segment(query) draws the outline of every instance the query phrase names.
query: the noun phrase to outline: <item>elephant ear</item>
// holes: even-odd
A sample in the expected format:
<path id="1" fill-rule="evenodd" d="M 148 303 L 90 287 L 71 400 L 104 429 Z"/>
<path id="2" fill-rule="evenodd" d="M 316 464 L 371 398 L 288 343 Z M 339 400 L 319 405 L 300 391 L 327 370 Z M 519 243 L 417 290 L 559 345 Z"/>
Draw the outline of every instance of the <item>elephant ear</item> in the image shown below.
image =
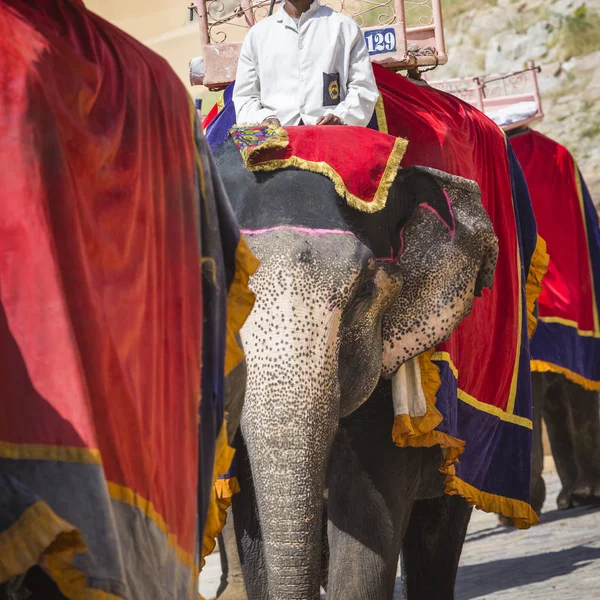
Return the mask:
<path id="1" fill-rule="evenodd" d="M 492 285 L 498 251 L 498 243 L 489 218 L 481 203 L 481 192 L 475 182 L 425 167 L 412 167 L 399 174 L 405 197 L 398 214 L 399 255 L 397 264 L 401 268 L 404 284 L 400 293 L 384 316 L 383 323 L 383 376 L 390 377 L 408 360 L 446 340 L 458 325 L 471 311 L 475 295 L 481 295 L 482 289 Z M 405 215 L 407 208 L 413 212 Z"/>

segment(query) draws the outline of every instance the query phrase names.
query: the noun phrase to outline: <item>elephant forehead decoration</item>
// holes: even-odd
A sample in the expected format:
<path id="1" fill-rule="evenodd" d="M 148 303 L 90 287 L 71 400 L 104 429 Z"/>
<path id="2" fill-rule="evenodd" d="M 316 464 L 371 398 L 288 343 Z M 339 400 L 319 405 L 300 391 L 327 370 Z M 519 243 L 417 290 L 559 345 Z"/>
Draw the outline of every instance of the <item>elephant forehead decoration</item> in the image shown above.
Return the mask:
<path id="1" fill-rule="evenodd" d="M 305 253 L 289 259 L 306 264 L 312 259 L 322 265 L 330 262 L 332 271 L 338 271 L 337 288 L 330 288 L 329 296 L 318 295 L 325 311 L 339 308 L 345 319 L 340 331 L 342 353 L 345 345 L 364 348 L 366 344 L 376 344 L 380 350 L 361 354 L 378 357 L 377 376 L 391 377 L 405 361 L 445 340 L 471 309 L 474 297 L 492 283 L 498 248 L 490 220 L 482 206 L 478 186 L 473 182 L 425 167 L 401 168 L 380 211 L 368 212 L 352 207 L 337 194 L 335 185 L 322 175 L 293 168 L 263 173 L 245 169 L 238 149 L 229 141 L 217 151 L 216 158 L 236 216 L 265 269 L 270 269 L 275 280 L 288 271 L 273 257 L 297 252 L 298 244 L 282 245 L 280 236 L 268 235 L 259 245 L 258 236 L 280 230 L 290 230 L 312 238 Z M 360 332 L 361 319 L 380 330 L 377 336 Z M 276 253 L 267 247 L 279 239 Z M 341 243 L 348 235 L 354 244 Z M 332 237 L 340 241 L 332 243 L 322 241 Z M 367 268 L 372 261 L 376 259 L 375 268 Z M 312 304 L 317 299 L 309 294 Z M 318 242 L 315 233 L 322 233 Z"/>
<path id="2" fill-rule="evenodd" d="M 397 264 L 401 269 L 404 280 L 402 291 L 384 316 L 383 336 L 384 352 L 382 376 L 391 377 L 404 362 L 446 340 L 463 319 L 470 313 L 475 296 L 481 295 L 482 290 L 492 285 L 498 253 L 498 243 L 489 218 L 482 206 L 479 188 L 476 183 L 429 168 L 419 167 L 414 169 L 440 183 L 452 217 L 452 225 L 442 215 L 440 202 L 426 193 L 421 198 L 432 198 L 427 204 L 420 204 L 412 217 L 400 232 L 401 246 Z M 420 183 L 414 191 L 419 194 Z"/>

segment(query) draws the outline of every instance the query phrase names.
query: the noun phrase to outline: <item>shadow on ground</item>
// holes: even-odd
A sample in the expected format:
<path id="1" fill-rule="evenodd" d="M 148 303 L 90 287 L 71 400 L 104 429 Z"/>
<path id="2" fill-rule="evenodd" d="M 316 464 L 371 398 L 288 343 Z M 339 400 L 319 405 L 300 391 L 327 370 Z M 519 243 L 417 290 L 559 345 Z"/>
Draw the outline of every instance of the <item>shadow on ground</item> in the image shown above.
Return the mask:
<path id="1" fill-rule="evenodd" d="M 582 545 L 562 550 L 500 560 L 474 565 L 467 565 L 459 568 L 456 596 L 457 600 L 469 600 L 473 598 L 484 597 L 495 592 L 506 590 L 548 580 L 549 578 L 568 575 L 592 561 L 600 560 L 600 549 Z"/>
<path id="2" fill-rule="evenodd" d="M 572 519 L 588 515 L 595 512 L 600 512 L 600 507 L 594 506 L 585 506 L 566 510 L 559 510 L 557 509 L 542 513 L 541 524 L 550 523 L 565 519 Z"/>
<path id="3" fill-rule="evenodd" d="M 542 526 L 562 520 L 567 519 L 571 520 L 586 516 L 595 512 L 600 512 L 600 507 L 580 507 L 568 510 L 559 510 L 557 509 L 543 513 L 541 519 L 539 526 Z M 467 534 L 466 539 L 466 543 L 473 542 L 477 542 L 487 538 L 509 534 L 516 531 L 515 527 L 494 526 Z"/>

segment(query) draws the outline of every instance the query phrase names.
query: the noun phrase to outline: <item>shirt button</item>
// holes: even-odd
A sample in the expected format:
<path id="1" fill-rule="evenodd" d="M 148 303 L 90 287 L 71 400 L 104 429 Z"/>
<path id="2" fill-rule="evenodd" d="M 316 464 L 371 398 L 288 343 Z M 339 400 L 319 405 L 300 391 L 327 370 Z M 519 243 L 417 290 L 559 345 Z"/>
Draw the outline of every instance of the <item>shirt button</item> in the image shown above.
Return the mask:
<path id="1" fill-rule="evenodd" d="M 301 81 L 299 82 L 304 82 L 305 80 L 305 79 L 302 75 L 299 80 Z"/>
<path id="2" fill-rule="evenodd" d="M 301 44 L 299 44 L 299 49 L 302 50 L 303 49 L 303 45 Z"/>

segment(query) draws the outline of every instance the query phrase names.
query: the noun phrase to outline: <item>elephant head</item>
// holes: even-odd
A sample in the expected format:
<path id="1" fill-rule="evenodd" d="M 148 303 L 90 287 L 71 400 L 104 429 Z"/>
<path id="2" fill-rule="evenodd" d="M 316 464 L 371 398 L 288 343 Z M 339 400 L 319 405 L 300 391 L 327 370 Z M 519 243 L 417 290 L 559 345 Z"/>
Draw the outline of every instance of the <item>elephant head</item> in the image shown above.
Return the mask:
<path id="1" fill-rule="evenodd" d="M 491 283 L 498 245 L 475 183 L 426 168 L 401 169 L 390 191 L 385 209 L 370 215 L 351 208 L 336 194 L 333 184 L 321 175 L 293 169 L 259 174 L 246 170 L 234 145 L 228 142 L 217 151 L 215 158 L 237 218 L 251 248 L 262 263 L 250 282 L 257 303 L 242 331 L 248 371 L 246 396 L 242 416 L 242 432 L 247 444 L 263 536 L 270 596 L 274 599 L 315 599 L 319 597 L 321 512 L 329 452 L 340 417 L 350 414 L 369 397 L 381 376 L 391 377 L 406 360 L 444 340 L 471 308 L 474 296 Z"/>

